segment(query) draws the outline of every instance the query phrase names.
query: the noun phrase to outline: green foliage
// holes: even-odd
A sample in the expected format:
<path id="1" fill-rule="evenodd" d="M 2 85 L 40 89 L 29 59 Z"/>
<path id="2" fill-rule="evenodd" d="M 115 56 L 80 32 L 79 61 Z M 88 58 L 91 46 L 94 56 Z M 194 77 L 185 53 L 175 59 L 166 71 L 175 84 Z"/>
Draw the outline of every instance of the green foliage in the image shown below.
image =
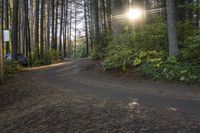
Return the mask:
<path id="1" fill-rule="evenodd" d="M 176 58 L 174 57 L 168 57 L 168 52 L 167 31 L 165 21 L 160 18 L 151 21 L 154 21 L 146 24 L 139 28 L 135 29 L 135 32 L 129 33 L 113 36 L 106 50 L 105 54 L 98 51 L 94 53 L 95 57 L 100 59 L 104 58 L 103 65 L 105 70 L 113 70 L 127 71 L 131 69 L 135 69 L 142 73 L 146 77 L 156 80 L 160 80 L 161 79 L 171 81 L 200 81 L 200 32 L 194 23 L 190 22 L 181 22 L 177 24 L 178 30 L 178 36 L 180 51 L 180 56 Z M 103 54 L 105 56 L 99 56 Z"/>
<path id="2" fill-rule="evenodd" d="M 185 21 L 187 22 L 180 22 L 178 25 L 178 35 L 180 51 L 181 54 L 180 57 L 183 63 L 184 62 L 185 62 L 193 64 L 200 64 L 200 31 L 197 27 L 195 23 Z"/>
<path id="3" fill-rule="evenodd" d="M 85 58 L 87 56 L 87 52 L 86 47 L 85 45 L 77 45 L 75 56 L 75 58 Z"/>
<path id="4" fill-rule="evenodd" d="M 30 63 L 32 65 L 30 66 L 35 66 L 48 65 L 55 62 L 60 60 L 61 59 L 60 54 L 60 52 L 56 50 L 52 49 L 53 50 L 50 50 L 44 53 L 43 59 L 39 59 L 37 55 L 37 52 L 34 52 L 32 56 L 33 57 Z"/>
<path id="5" fill-rule="evenodd" d="M 145 76 L 149 77 L 156 80 L 161 79 L 163 79 L 171 81 L 175 80 L 176 81 L 200 81 L 200 67 L 196 66 L 193 66 L 189 64 L 184 64 L 179 61 L 174 57 L 169 57 L 166 59 L 167 58 L 162 58 L 154 62 L 148 62 L 148 61 L 141 65 L 141 70 Z M 150 59 L 153 60 L 154 60 L 154 58 Z"/>
<path id="6" fill-rule="evenodd" d="M 90 56 L 92 59 L 96 60 L 100 60 L 104 58 L 105 56 L 105 50 L 104 49 L 100 50 L 101 49 L 94 49 L 96 50 L 92 52 Z"/>
<path id="7" fill-rule="evenodd" d="M 110 42 L 109 41 L 109 45 L 107 50 L 109 51 L 110 49 L 113 48 L 113 46 L 119 45 L 123 45 L 127 46 L 131 48 L 134 48 L 135 46 L 135 32 L 131 32 L 133 33 L 126 33 L 118 35 L 115 35 L 110 38 L 112 38 Z M 109 47 L 111 47 L 111 48 L 110 48 Z"/>
<path id="8" fill-rule="evenodd" d="M 53 50 L 50 50 L 44 53 L 44 56 L 42 61 L 43 63 L 43 65 L 47 65 L 58 61 L 61 59 L 60 52 L 56 50 L 52 49 Z"/>
<path id="9" fill-rule="evenodd" d="M 17 61 L 15 61 L 5 60 L 4 62 L 5 68 L 4 66 L 4 71 L 5 75 L 14 74 L 18 72 L 20 70 L 21 66 Z"/>
<path id="10" fill-rule="evenodd" d="M 108 46 L 108 51 L 109 51 L 103 63 L 104 68 L 107 70 L 108 69 L 119 69 L 125 71 L 129 68 L 128 67 L 132 66 L 134 62 L 133 63 L 134 55 L 134 50 L 133 50 L 129 47 L 125 45 L 113 45 L 109 47 Z"/>
<path id="11" fill-rule="evenodd" d="M 196 23 L 194 23 L 190 21 L 186 21 L 184 22 L 180 22 L 177 24 L 177 28 L 178 32 L 176 33 L 178 33 L 179 47 L 182 48 L 188 45 L 186 43 L 188 38 L 188 37 L 197 36 L 195 35 L 200 35 L 200 34 L 199 30 L 195 24 Z"/>
<path id="12" fill-rule="evenodd" d="M 104 68 L 107 70 L 114 69 L 126 71 L 130 69 L 136 69 L 140 71 L 144 76 L 150 78 L 154 80 L 159 80 L 161 79 L 171 81 L 200 81 L 200 67 L 196 65 L 186 64 L 180 62 L 177 58 L 173 57 L 167 57 L 167 53 L 163 51 L 159 52 L 155 51 L 143 51 L 135 53 L 134 50 L 131 49 L 122 45 L 123 46 L 118 46 L 116 47 L 119 52 L 116 52 L 116 51 L 115 47 L 105 59 L 103 63 Z"/>
<path id="13" fill-rule="evenodd" d="M 191 36 L 186 39 L 184 43 L 185 43 L 185 47 L 181 49 L 181 55 L 182 61 L 189 62 L 193 64 L 200 64 L 200 35 L 195 35 L 197 36 Z"/>
<path id="14" fill-rule="evenodd" d="M 135 43 L 135 34 L 134 32 L 132 33 L 128 33 L 117 35 L 109 36 L 107 40 L 109 40 L 108 44 L 109 44 L 107 48 L 106 49 L 98 47 L 99 48 L 96 48 L 94 52 L 93 51 L 91 55 L 90 55 L 92 59 L 98 60 L 101 59 L 105 58 L 109 52 L 112 52 L 113 50 L 117 50 L 117 47 L 120 47 L 120 45 L 124 45 L 121 47 L 125 46 L 126 48 L 126 46 L 130 48 L 134 48 L 135 46 L 134 47 Z"/>
<path id="15" fill-rule="evenodd" d="M 158 18 L 154 20 L 152 21 L 154 22 L 143 25 L 139 28 L 135 29 L 136 30 L 132 32 L 128 32 L 123 34 L 111 36 L 109 38 L 110 41 L 109 42 L 108 49 L 107 47 L 106 52 L 109 55 L 110 52 L 112 52 L 109 47 L 115 48 L 114 47 L 114 46 L 118 47 L 120 45 L 126 46 L 130 48 L 134 49 L 138 51 L 155 50 L 160 50 L 167 49 L 167 34 L 166 25 L 163 19 L 162 18 Z M 101 56 L 105 54 L 101 53 L 101 50 L 96 50 L 92 55 L 93 58 L 96 59 L 103 59 L 101 58 L 105 56 Z"/>
<path id="16" fill-rule="evenodd" d="M 141 28 L 136 30 L 136 48 L 139 50 L 162 50 L 167 49 L 168 44 L 167 41 L 167 32 L 166 23 L 162 18 L 158 18 L 154 20 L 153 21 L 153 22 L 143 25 Z"/>
<path id="17" fill-rule="evenodd" d="M 194 11 L 194 12 L 198 10 L 200 11 L 200 5 L 196 3 L 185 3 L 187 4 L 179 5 L 180 8 L 185 8 L 185 9 Z"/>

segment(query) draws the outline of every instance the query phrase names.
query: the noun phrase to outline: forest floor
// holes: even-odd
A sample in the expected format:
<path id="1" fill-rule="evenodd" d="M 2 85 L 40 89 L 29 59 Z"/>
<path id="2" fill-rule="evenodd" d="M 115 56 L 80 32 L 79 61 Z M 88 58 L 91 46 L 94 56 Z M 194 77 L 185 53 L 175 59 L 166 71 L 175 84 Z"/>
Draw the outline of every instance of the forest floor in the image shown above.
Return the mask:
<path id="1" fill-rule="evenodd" d="M 31 133 L 47 133 L 63 132 L 72 133 L 76 132 L 85 133 L 121 132 L 140 133 L 200 133 L 200 85 L 187 85 L 164 83 L 133 79 L 117 74 L 110 74 L 94 69 L 96 64 L 92 61 L 87 59 L 79 59 L 75 60 L 67 60 L 59 64 L 36 68 L 26 69 L 22 72 L 8 79 L 4 84 L 0 85 L 0 133 L 22 133 L 26 132 Z"/>

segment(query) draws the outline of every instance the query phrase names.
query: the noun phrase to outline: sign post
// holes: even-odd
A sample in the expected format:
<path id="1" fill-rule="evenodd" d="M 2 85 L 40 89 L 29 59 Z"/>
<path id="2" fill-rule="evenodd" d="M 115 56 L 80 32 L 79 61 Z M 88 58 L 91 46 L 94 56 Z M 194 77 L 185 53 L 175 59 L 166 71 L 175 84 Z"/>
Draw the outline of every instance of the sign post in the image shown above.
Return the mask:
<path id="1" fill-rule="evenodd" d="M 5 42 L 9 42 L 9 30 L 3 30 L 3 41 Z"/>
<path id="2" fill-rule="evenodd" d="M 2 21 L 0 17 L 0 81 L 3 82 L 4 73 L 3 66 L 4 66 L 3 61 L 3 32 Z"/>

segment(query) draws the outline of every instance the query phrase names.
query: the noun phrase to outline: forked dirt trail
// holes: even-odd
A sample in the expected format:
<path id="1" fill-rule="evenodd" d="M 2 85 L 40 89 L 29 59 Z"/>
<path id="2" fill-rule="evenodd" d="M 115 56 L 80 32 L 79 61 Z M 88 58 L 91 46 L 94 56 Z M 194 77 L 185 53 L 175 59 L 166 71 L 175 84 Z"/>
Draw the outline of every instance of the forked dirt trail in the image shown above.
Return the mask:
<path id="1" fill-rule="evenodd" d="M 200 133 L 200 86 L 195 86 L 179 85 L 146 81 L 128 80 L 124 78 L 109 76 L 103 73 L 99 73 L 92 69 L 92 61 L 85 59 L 79 59 L 77 60 L 67 60 L 63 63 L 46 67 L 29 69 L 10 79 L 4 84 L 0 86 L 0 132 L 5 133 L 15 132 L 18 133 L 28 132 L 29 133 L 34 132 L 49 133 L 62 132 L 71 133 L 78 132 L 82 133 L 111 132 L 163 133 Z"/>

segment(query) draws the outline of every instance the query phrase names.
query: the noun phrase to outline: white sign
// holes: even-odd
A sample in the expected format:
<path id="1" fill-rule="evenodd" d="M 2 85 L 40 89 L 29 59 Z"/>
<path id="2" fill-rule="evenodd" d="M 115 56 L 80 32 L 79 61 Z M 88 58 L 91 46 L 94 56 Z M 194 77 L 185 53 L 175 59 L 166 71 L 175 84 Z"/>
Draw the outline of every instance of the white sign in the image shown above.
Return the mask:
<path id="1" fill-rule="evenodd" d="M 3 38 L 4 42 L 9 42 L 9 30 L 4 30 L 3 33 Z"/>

